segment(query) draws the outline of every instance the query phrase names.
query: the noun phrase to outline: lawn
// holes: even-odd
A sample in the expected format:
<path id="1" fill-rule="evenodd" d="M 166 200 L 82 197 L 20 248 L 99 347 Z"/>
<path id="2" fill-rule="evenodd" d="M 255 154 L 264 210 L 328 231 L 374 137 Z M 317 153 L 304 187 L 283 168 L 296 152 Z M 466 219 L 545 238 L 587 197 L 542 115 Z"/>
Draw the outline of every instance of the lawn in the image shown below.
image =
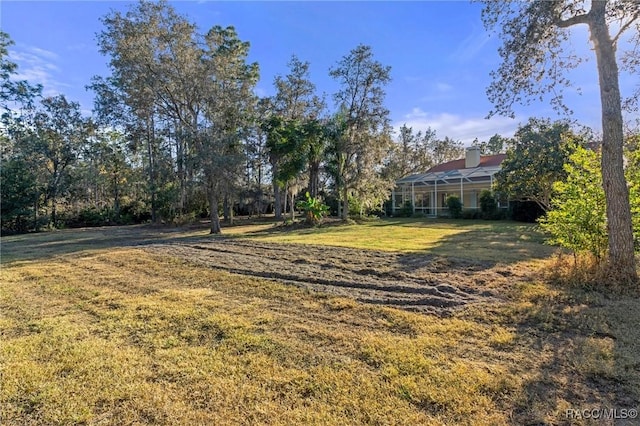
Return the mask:
<path id="1" fill-rule="evenodd" d="M 0 425 L 127 424 L 205 425 L 248 424 L 396 424 L 455 425 L 602 424 L 581 418 L 584 410 L 615 408 L 620 424 L 638 424 L 631 417 L 640 404 L 640 299 L 558 287 L 546 283 L 540 274 L 517 276 L 504 289 L 503 302 L 471 305 L 448 316 L 425 315 L 338 298 L 271 281 L 235 275 L 147 250 L 144 244 L 160 244 L 206 238 L 204 229 L 120 228 L 81 230 L 2 238 L 2 268 L 0 272 Z M 398 220 L 285 232 L 268 224 L 226 228 L 227 235 L 250 240 L 335 245 L 462 257 L 517 268 L 533 259 L 549 266 L 551 249 L 541 244 L 541 237 L 529 227 L 513 223 Z M 390 241 L 396 232 L 405 243 Z"/>
<path id="2" fill-rule="evenodd" d="M 535 226 L 516 222 L 394 218 L 396 219 L 374 220 L 361 224 L 324 226 L 288 231 L 285 226 L 282 232 L 275 232 L 273 227 L 238 226 L 227 229 L 229 234 L 252 238 L 263 241 L 334 246 L 401 252 L 422 252 L 484 261 L 507 262 L 547 258 L 557 249 L 543 244 L 543 236 L 535 230 Z"/>

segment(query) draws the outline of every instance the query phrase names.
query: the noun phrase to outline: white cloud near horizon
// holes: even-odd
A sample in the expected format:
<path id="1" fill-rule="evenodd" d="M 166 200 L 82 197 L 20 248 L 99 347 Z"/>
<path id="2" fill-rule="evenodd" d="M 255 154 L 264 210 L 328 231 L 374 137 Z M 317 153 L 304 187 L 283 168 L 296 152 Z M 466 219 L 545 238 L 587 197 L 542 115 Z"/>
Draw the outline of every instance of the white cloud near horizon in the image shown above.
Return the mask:
<path id="1" fill-rule="evenodd" d="M 486 141 L 496 133 L 506 137 L 512 137 L 516 130 L 522 120 L 512 119 L 505 117 L 492 117 L 490 120 L 483 117 L 464 117 L 460 115 L 445 112 L 439 113 L 432 113 L 424 111 L 419 108 L 413 108 L 410 112 L 405 115 L 402 120 L 396 121 L 393 125 L 397 135 L 400 127 L 404 124 L 416 131 L 424 131 L 430 128 L 436 132 L 437 137 L 441 138 L 448 137 L 452 139 L 461 141 L 465 146 L 469 146 L 476 138 L 480 141 Z"/>

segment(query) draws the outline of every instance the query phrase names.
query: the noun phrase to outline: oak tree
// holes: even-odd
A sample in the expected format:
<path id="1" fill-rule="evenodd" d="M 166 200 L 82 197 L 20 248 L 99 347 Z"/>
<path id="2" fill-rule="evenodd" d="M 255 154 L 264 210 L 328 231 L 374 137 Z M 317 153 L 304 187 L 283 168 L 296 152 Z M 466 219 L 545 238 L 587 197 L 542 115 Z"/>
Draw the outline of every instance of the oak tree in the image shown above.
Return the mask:
<path id="1" fill-rule="evenodd" d="M 507 196 L 512 200 L 525 202 L 529 201 L 534 202 L 544 211 L 548 211 L 551 206 L 551 200 L 554 184 L 564 179 L 567 174 L 564 166 L 577 146 L 581 139 L 574 134 L 569 123 L 565 121 L 552 122 L 547 119 L 541 119 L 531 118 L 526 124 L 519 127 L 513 138 L 508 141 L 506 157 L 502 164 L 501 170 L 495 175 L 495 186 L 494 190 Z"/>

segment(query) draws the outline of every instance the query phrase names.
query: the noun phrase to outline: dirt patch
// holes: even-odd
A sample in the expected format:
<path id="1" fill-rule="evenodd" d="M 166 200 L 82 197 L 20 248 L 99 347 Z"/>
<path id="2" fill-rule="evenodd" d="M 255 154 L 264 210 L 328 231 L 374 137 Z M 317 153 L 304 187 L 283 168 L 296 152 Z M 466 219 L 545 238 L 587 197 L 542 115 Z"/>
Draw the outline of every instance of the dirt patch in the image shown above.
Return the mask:
<path id="1" fill-rule="evenodd" d="M 148 250 L 181 258 L 200 264 L 238 274 L 269 279 L 292 284 L 309 289 L 352 298 L 361 302 L 393 306 L 405 309 L 444 315 L 466 305 L 484 302 L 498 302 L 501 298 L 497 288 L 515 278 L 510 270 L 488 264 L 476 263 L 461 259 L 446 258 L 424 254 L 408 254 L 311 245 L 269 243 L 225 238 L 203 238 L 189 241 L 164 242 L 147 246 Z"/>

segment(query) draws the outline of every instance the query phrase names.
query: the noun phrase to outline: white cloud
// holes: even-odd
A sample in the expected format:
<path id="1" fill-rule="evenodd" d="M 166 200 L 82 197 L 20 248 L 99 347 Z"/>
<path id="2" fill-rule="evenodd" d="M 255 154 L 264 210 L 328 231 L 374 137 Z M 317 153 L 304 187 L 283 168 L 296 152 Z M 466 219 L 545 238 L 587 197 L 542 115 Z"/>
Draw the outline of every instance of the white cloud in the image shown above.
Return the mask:
<path id="1" fill-rule="evenodd" d="M 49 60 L 55 61 L 59 59 L 59 55 L 54 52 L 43 49 L 33 46 L 29 47 L 28 46 L 28 51 L 35 56 L 48 59 Z"/>
<path id="2" fill-rule="evenodd" d="M 413 128 L 414 131 L 422 130 L 423 131 L 429 128 L 436 131 L 437 136 L 441 138 L 448 137 L 452 139 L 462 141 L 465 146 L 470 145 L 476 137 L 481 141 L 486 141 L 496 133 L 506 137 L 513 136 L 521 120 L 502 117 L 493 117 L 489 120 L 482 117 L 465 117 L 460 115 L 443 112 L 444 113 L 432 113 L 426 112 L 418 108 L 414 108 L 401 119 L 393 125 L 396 130 L 404 124 Z"/>
<path id="3" fill-rule="evenodd" d="M 9 59 L 18 65 L 17 73 L 13 78 L 16 80 L 25 80 L 33 85 L 40 84 L 43 88 L 43 95 L 48 96 L 54 96 L 63 92 L 69 85 L 58 80 L 56 76 L 60 73 L 60 69 L 57 64 L 60 58 L 56 53 L 33 46 L 16 46 L 16 49 L 12 49 L 9 53 Z"/>

